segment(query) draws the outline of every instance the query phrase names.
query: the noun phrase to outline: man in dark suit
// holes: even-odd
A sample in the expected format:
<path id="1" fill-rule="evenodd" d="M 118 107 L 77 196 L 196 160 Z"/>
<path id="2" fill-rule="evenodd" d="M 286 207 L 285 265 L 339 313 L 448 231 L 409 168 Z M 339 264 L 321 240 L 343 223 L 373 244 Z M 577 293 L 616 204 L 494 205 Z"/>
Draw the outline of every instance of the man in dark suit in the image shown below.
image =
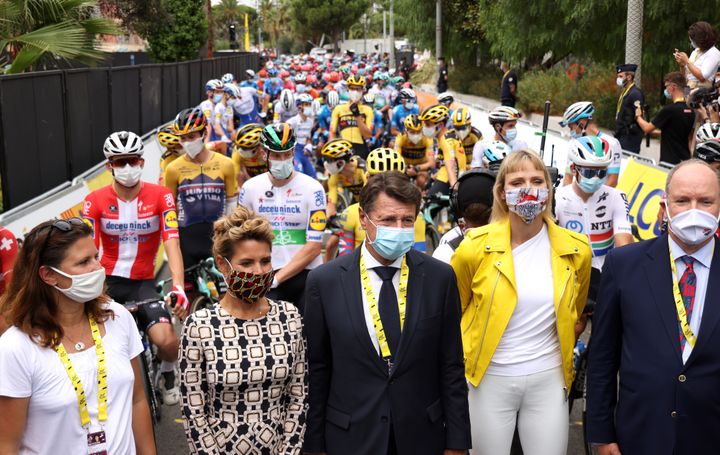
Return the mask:
<path id="1" fill-rule="evenodd" d="M 471 443 L 468 403 L 461 342 L 459 300 L 454 274 L 449 266 L 411 248 L 414 242 L 414 225 L 421 198 L 420 192 L 405 175 L 397 172 L 384 172 L 370 177 L 360 196 L 360 221 L 367 234 L 366 241 L 353 254 L 344 256 L 318 268 L 309 275 L 305 325 L 308 343 L 309 383 L 309 407 L 304 450 L 308 453 L 326 453 L 330 455 L 442 455 L 465 454 Z"/>
<path id="2" fill-rule="evenodd" d="M 643 132 L 637 124 L 635 120 L 636 107 L 645 105 L 644 95 L 641 89 L 635 85 L 634 77 L 637 70 L 638 65 L 632 64 L 623 64 L 616 67 L 617 76 L 616 81 L 617 85 L 621 88 L 621 93 L 617 103 L 616 114 L 616 125 L 615 136 L 621 144 L 622 149 L 636 153 L 640 153 L 640 147 L 643 136 Z"/>
<path id="3" fill-rule="evenodd" d="M 589 357 L 587 399 L 587 433 L 589 441 L 597 445 L 600 455 L 692 455 L 720 453 L 720 289 L 720 247 L 714 236 L 720 212 L 720 185 L 717 172 L 701 161 L 694 159 L 680 164 L 670 172 L 662 205 L 669 220 L 669 233 L 654 239 L 613 250 L 606 258 L 593 324 L 592 340 Z"/>

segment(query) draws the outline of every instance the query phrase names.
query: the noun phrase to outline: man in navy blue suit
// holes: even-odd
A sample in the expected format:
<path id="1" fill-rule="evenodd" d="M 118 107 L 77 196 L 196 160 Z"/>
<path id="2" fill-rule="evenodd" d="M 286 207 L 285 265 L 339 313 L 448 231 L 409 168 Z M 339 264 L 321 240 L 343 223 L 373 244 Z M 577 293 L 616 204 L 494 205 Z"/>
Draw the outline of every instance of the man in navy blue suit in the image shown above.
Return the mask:
<path id="1" fill-rule="evenodd" d="M 592 346 L 589 357 L 587 403 L 587 432 L 589 441 L 596 445 L 600 455 L 641 454 L 663 455 L 720 454 L 720 285 L 720 246 L 715 238 L 720 210 L 720 184 L 717 172 L 701 161 L 693 159 L 680 164 L 669 173 L 666 188 L 666 197 L 661 204 L 669 221 L 669 232 L 655 239 L 616 249 L 607 256 L 594 317 Z"/>

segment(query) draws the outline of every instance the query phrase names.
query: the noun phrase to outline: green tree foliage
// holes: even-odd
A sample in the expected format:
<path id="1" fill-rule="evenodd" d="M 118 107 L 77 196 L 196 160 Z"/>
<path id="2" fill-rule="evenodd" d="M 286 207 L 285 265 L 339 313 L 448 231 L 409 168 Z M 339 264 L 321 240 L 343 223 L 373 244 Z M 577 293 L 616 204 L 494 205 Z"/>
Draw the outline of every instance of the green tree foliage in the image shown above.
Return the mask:
<path id="1" fill-rule="evenodd" d="M 259 14 L 263 29 L 269 38 L 269 47 L 277 47 L 280 37 L 291 33 L 290 8 L 289 0 L 260 0 L 259 9 Z"/>
<path id="2" fill-rule="evenodd" d="M 243 30 L 245 22 L 245 14 L 248 14 L 248 27 L 251 31 L 252 38 L 252 30 L 256 29 L 258 13 L 255 9 L 238 3 L 238 0 L 223 0 L 218 4 L 213 6 L 213 18 L 216 34 L 228 39 L 228 31 L 230 25 L 235 24 L 236 26 L 238 42 L 242 43 L 243 38 L 244 40 Z"/>
<path id="3" fill-rule="evenodd" d="M 165 23 L 169 20 L 169 16 L 164 8 L 162 0 L 99 0 L 98 3 L 102 12 L 107 16 L 119 19 L 123 27 L 130 31 L 137 33 L 141 37 L 146 38 L 149 33 L 153 28 Z"/>
<path id="4" fill-rule="evenodd" d="M 332 37 L 334 44 L 338 41 L 342 32 L 355 24 L 368 9 L 370 5 L 368 0 L 290 0 L 294 29 L 299 37 L 317 42 L 323 33 Z"/>
<path id="5" fill-rule="evenodd" d="M 104 54 L 95 48 L 96 36 L 103 34 L 115 34 L 120 33 L 114 23 L 95 15 L 96 2 L 91 0 L 0 0 L 0 48 L 8 51 L 1 61 L 2 65 L 10 65 L 5 72 L 9 74 L 22 72 L 29 69 L 42 58 L 49 55 L 70 60 L 74 60 L 89 64 L 98 63 L 105 58 Z"/>
<path id="6" fill-rule="evenodd" d="M 197 59 L 199 51 L 206 41 L 208 26 L 204 0 L 162 0 L 162 6 L 167 15 L 167 21 L 161 24 L 157 24 L 149 30 L 146 38 L 149 44 L 149 54 L 157 62 L 168 62 Z"/>

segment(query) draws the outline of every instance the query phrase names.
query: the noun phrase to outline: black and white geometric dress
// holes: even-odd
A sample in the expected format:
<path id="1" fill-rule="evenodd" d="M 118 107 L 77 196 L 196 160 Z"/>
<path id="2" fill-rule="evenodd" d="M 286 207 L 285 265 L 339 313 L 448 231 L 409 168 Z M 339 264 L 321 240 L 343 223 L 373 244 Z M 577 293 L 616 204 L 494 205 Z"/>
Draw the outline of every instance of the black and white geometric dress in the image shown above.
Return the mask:
<path id="1" fill-rule="evenodd" d="M 295 306 L 288 302 L 268 300 L 271 309 L 264 317 L 253 320 L 244 320 L 233 317 L 218 305 L 211 309 L 198 311 L 188 317 L 183 328 L 180 357 L 181 387 L 185 431 L 191 454 L 300 454 L 305 428 L 307 383 L 305 349 L 301 316 Z"/>

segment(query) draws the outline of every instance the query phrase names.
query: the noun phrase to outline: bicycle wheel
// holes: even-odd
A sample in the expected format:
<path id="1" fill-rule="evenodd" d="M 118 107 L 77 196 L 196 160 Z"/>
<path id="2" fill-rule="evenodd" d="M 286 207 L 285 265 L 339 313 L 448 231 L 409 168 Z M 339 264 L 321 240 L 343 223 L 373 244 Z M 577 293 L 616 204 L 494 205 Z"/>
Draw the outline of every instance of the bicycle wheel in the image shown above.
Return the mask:
<path id="1" fill-rule="evenodd" d="M 157 425 L 161 419 L 161 408 L 158 394 L 154 386 L 146 355 L 148 351 L 143 351 L 139 357 L 139 363 L 140 375 L 143 387 L 150 410 L 151 418 L 154 432 Z"/>
<path id="2" fill-rule="evenodd" d="M 204 309 L 209 309 L 213 307 L 216 302 L 211 298 L 204 295 L 199 295 L 191 302 L 190 313 L 192 314 L 199 310 Z"/>

